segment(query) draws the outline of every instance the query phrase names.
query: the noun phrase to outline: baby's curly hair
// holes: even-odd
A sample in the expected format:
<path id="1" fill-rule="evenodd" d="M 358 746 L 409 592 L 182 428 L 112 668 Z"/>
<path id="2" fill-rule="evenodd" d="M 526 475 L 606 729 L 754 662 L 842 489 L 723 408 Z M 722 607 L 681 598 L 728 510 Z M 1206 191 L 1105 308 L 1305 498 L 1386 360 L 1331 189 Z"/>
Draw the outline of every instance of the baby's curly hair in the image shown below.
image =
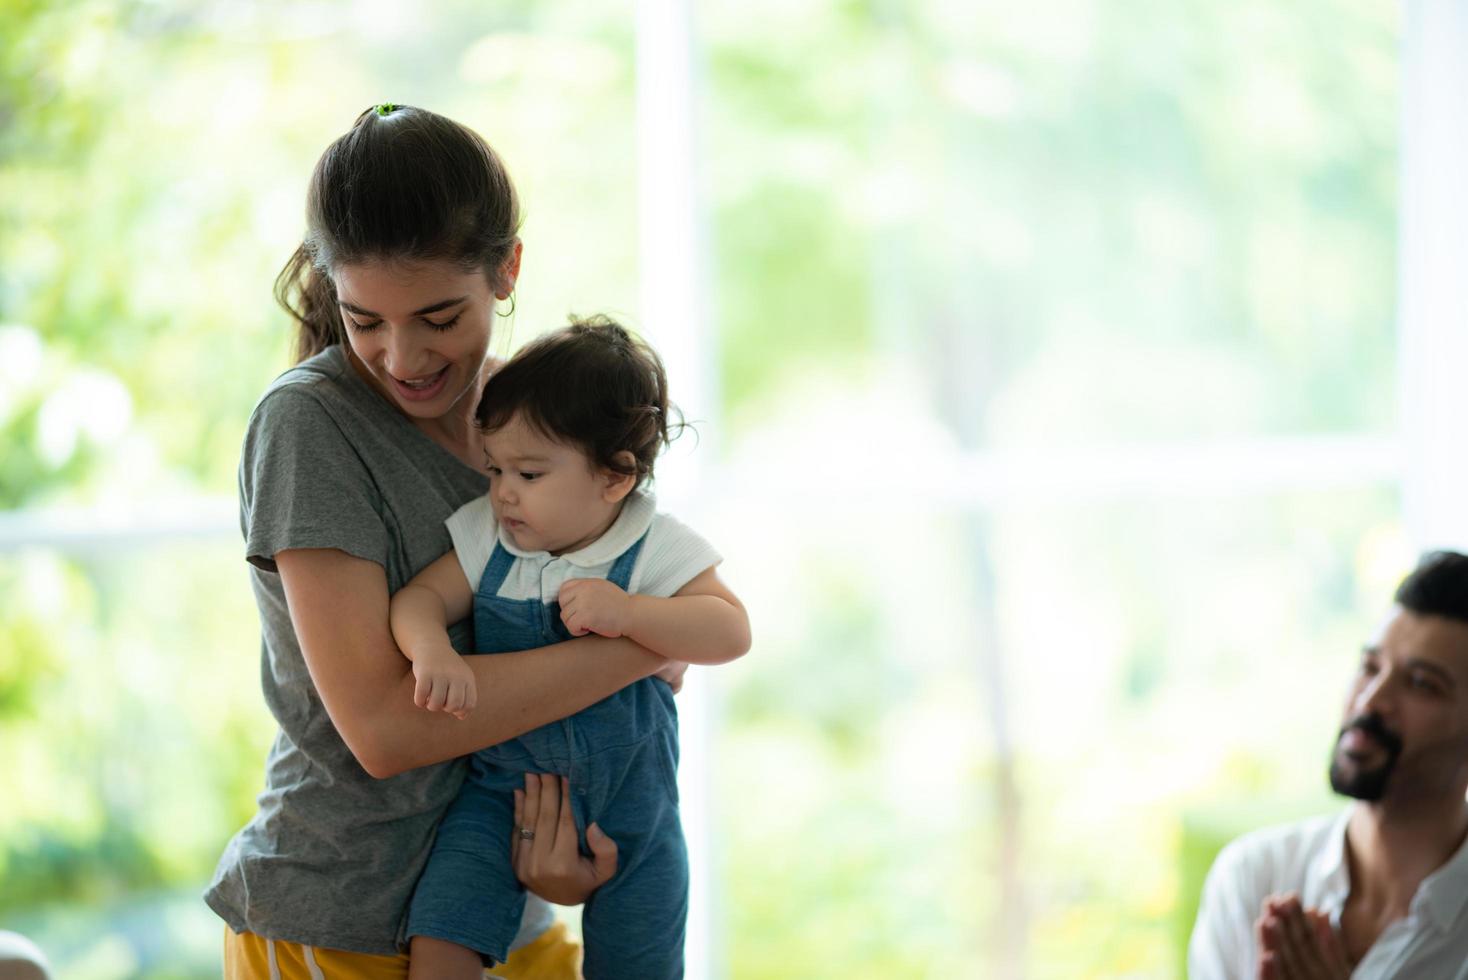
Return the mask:
<path id="1" fill-rule="evenodd" d="M 518 415 L 530 427 L 549 439 L 582 449 L 595 467 L 635 477 L 637 486 L 652 475 L 656 457 L 685 423 L 670 423 L 666 374 L 660 358 L 647 344 L 606 315 L 572 319 L 568 326 L 539 337 L 524 347 L 489 378 L 475 413 L 476 424 L 486 434 L 498 430 Z M 635 459 L 632 466 L 617 455 L 625 451 Z"/>

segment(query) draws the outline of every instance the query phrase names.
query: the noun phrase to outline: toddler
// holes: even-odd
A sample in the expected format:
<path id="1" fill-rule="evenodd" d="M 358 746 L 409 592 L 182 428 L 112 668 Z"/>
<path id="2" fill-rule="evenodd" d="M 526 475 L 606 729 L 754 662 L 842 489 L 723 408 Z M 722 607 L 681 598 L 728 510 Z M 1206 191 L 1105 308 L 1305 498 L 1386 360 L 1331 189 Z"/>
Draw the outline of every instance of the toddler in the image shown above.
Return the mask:
<path id="1" fill-rule="evenodd" d="M 657 508 L 647 483 L 669 432 L 665 371 L 655 352 L 606 317 L 579 321 L 530 343 L 490 378 L 474 417 L 484 435 L 490 491 L 446 520 L 454 549 L 422 571 L 391 599 L 391 626 L 398 645 L 414 665 L 416 704 L 464 717 L 475 708 L 474 676 L 448 641 L 447 625 L 472 613 L 477 652 L 494 653 L 532 649 L 590 633 L 627 637 L 668 659 L 707 664 L 725 663 L 748 651 L 749 627 L 744 608 L 715 572 L 721 558 L 705 540 Z M 513 793 L 529 771 L 565 776 L 583 853 L 590 824 L 618 844 L 619 871 L 587 899 L 582 921 L 587 979 L 682 977 L 688 881 L 687 858 L 678 812 L 676 711 L 669 686 L 648 677 L 578 713 L 472 755 L 465 784 L 444 818 L 408 913 L 412 977 L 480 977 L 482 963 L 504 962 L 521 920 L 525 896 L 511 865 L 511 834 L 515 833 Z"/>

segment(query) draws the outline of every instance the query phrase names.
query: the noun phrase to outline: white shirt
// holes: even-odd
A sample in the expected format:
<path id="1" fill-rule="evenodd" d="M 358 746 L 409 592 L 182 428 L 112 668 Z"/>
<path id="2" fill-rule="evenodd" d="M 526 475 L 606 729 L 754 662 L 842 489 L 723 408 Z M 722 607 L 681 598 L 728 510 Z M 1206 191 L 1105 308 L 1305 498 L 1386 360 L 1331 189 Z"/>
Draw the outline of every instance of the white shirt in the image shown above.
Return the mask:
<path id="1" fill-rule="evenodd" d="M 458 561 L 471 587 L 477 590 L 497 540 L 516 560 L 496 594 L 509 599 L 539 599 L 547 603 L 557 600 L 562 583 L 573 578 L 606 578 L 617 558 L 646 534 L 632 572 L 627 592 L 669 598 L 699 574 L 721 562 L 721 556 L 705 539 L 670 515 L 657 512 L 654 494 L 640 488 L 627 497 L 616 520 L 599 538 L 579 550 L 555 556 L 543 551 L 529 553 L 517 547 L 508 532 L 498 527 L 488 496 L 476 498 L 451 515 L 446 522 Z"/>
<path id="2" fill-rule="evenodd" d="M 1256 980 L 1258 952 L 1253 928 L 1266 898 L 1273 893 L 1298 892 L 1302 905 L 1327 913 L 1336 929 L 1350 889 L 1345 833 L 1352 807 L 1341 814 L 1255 832 L 1231 842 L 1219 855 L 1209 873 L 1189 949 L 1189 980 Z M 1391 923 L 1380 935 L 1352 974 L 1353 980 L 1468 980 L 1468 848 L 1466 844 L 1417 888 L 1406 917 Z"/>

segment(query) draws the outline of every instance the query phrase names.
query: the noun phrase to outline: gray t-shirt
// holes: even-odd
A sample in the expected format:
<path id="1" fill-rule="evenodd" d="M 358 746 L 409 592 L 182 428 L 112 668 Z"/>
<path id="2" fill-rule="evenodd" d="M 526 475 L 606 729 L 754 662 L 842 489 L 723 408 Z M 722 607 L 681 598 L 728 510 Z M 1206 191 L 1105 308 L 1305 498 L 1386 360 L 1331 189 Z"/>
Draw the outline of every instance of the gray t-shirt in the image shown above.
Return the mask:
<path id="1" fill-rule="evenodd" d="M 392 593 L 451 547 L 444 520 L 466 502 L 486 492 L 489 480 L 427 437 L 359 377 L 339 347 L 331 347 L 282 375 L 268 388 L 253 412 L 245 437 L 239 474 L 240 519 L 262 631 L 261 673 L 265 701 L 280 726 L 268 758 L 258 812 L 225 849 L 204 900 L 232 929 L 308 945 L 378 954 L 399 952 L 407 903 L 427 858 L 437 822 L 459 788 L 466 770 L 462 760 L 430 765 L 379 781 L 366 774 L 340 737 L 311 680 L 291 622 L 274 557 L 279 550 L 331 547 L 383 565 Z M 518 943 L 538 935 L 551 921 L 548 905 L 530 896 Z M 472 653 L 472 622 L 466 620 L 450 629 L 455 650 Z"/>

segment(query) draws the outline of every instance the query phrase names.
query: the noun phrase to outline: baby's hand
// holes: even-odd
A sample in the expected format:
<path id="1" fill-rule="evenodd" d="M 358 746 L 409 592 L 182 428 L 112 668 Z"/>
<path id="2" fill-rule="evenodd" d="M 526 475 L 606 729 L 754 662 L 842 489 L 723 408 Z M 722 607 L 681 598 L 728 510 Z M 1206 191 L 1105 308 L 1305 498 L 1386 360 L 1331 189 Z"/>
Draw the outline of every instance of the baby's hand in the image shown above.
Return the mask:
<path id="1" fill-rule="evenodd" d="M 631 609 L 631 597 L 619 587 L 603 579 L 571 579 L 562 584 L 559 594 L 562 621 L 574 637 L 594 633 L 608 637 L 621 637 L 627 628 Z"/>
<path id="2" fill-rule="evenodd" d="M 430 711 L 445 711 L 462 720 L 476 707 L 477 692 L 474 674 L 462 657 L 450 649 L 446 652 L 421 655 L 414 660 L 413 669 L 416 680 L 414 704 Z"/>

